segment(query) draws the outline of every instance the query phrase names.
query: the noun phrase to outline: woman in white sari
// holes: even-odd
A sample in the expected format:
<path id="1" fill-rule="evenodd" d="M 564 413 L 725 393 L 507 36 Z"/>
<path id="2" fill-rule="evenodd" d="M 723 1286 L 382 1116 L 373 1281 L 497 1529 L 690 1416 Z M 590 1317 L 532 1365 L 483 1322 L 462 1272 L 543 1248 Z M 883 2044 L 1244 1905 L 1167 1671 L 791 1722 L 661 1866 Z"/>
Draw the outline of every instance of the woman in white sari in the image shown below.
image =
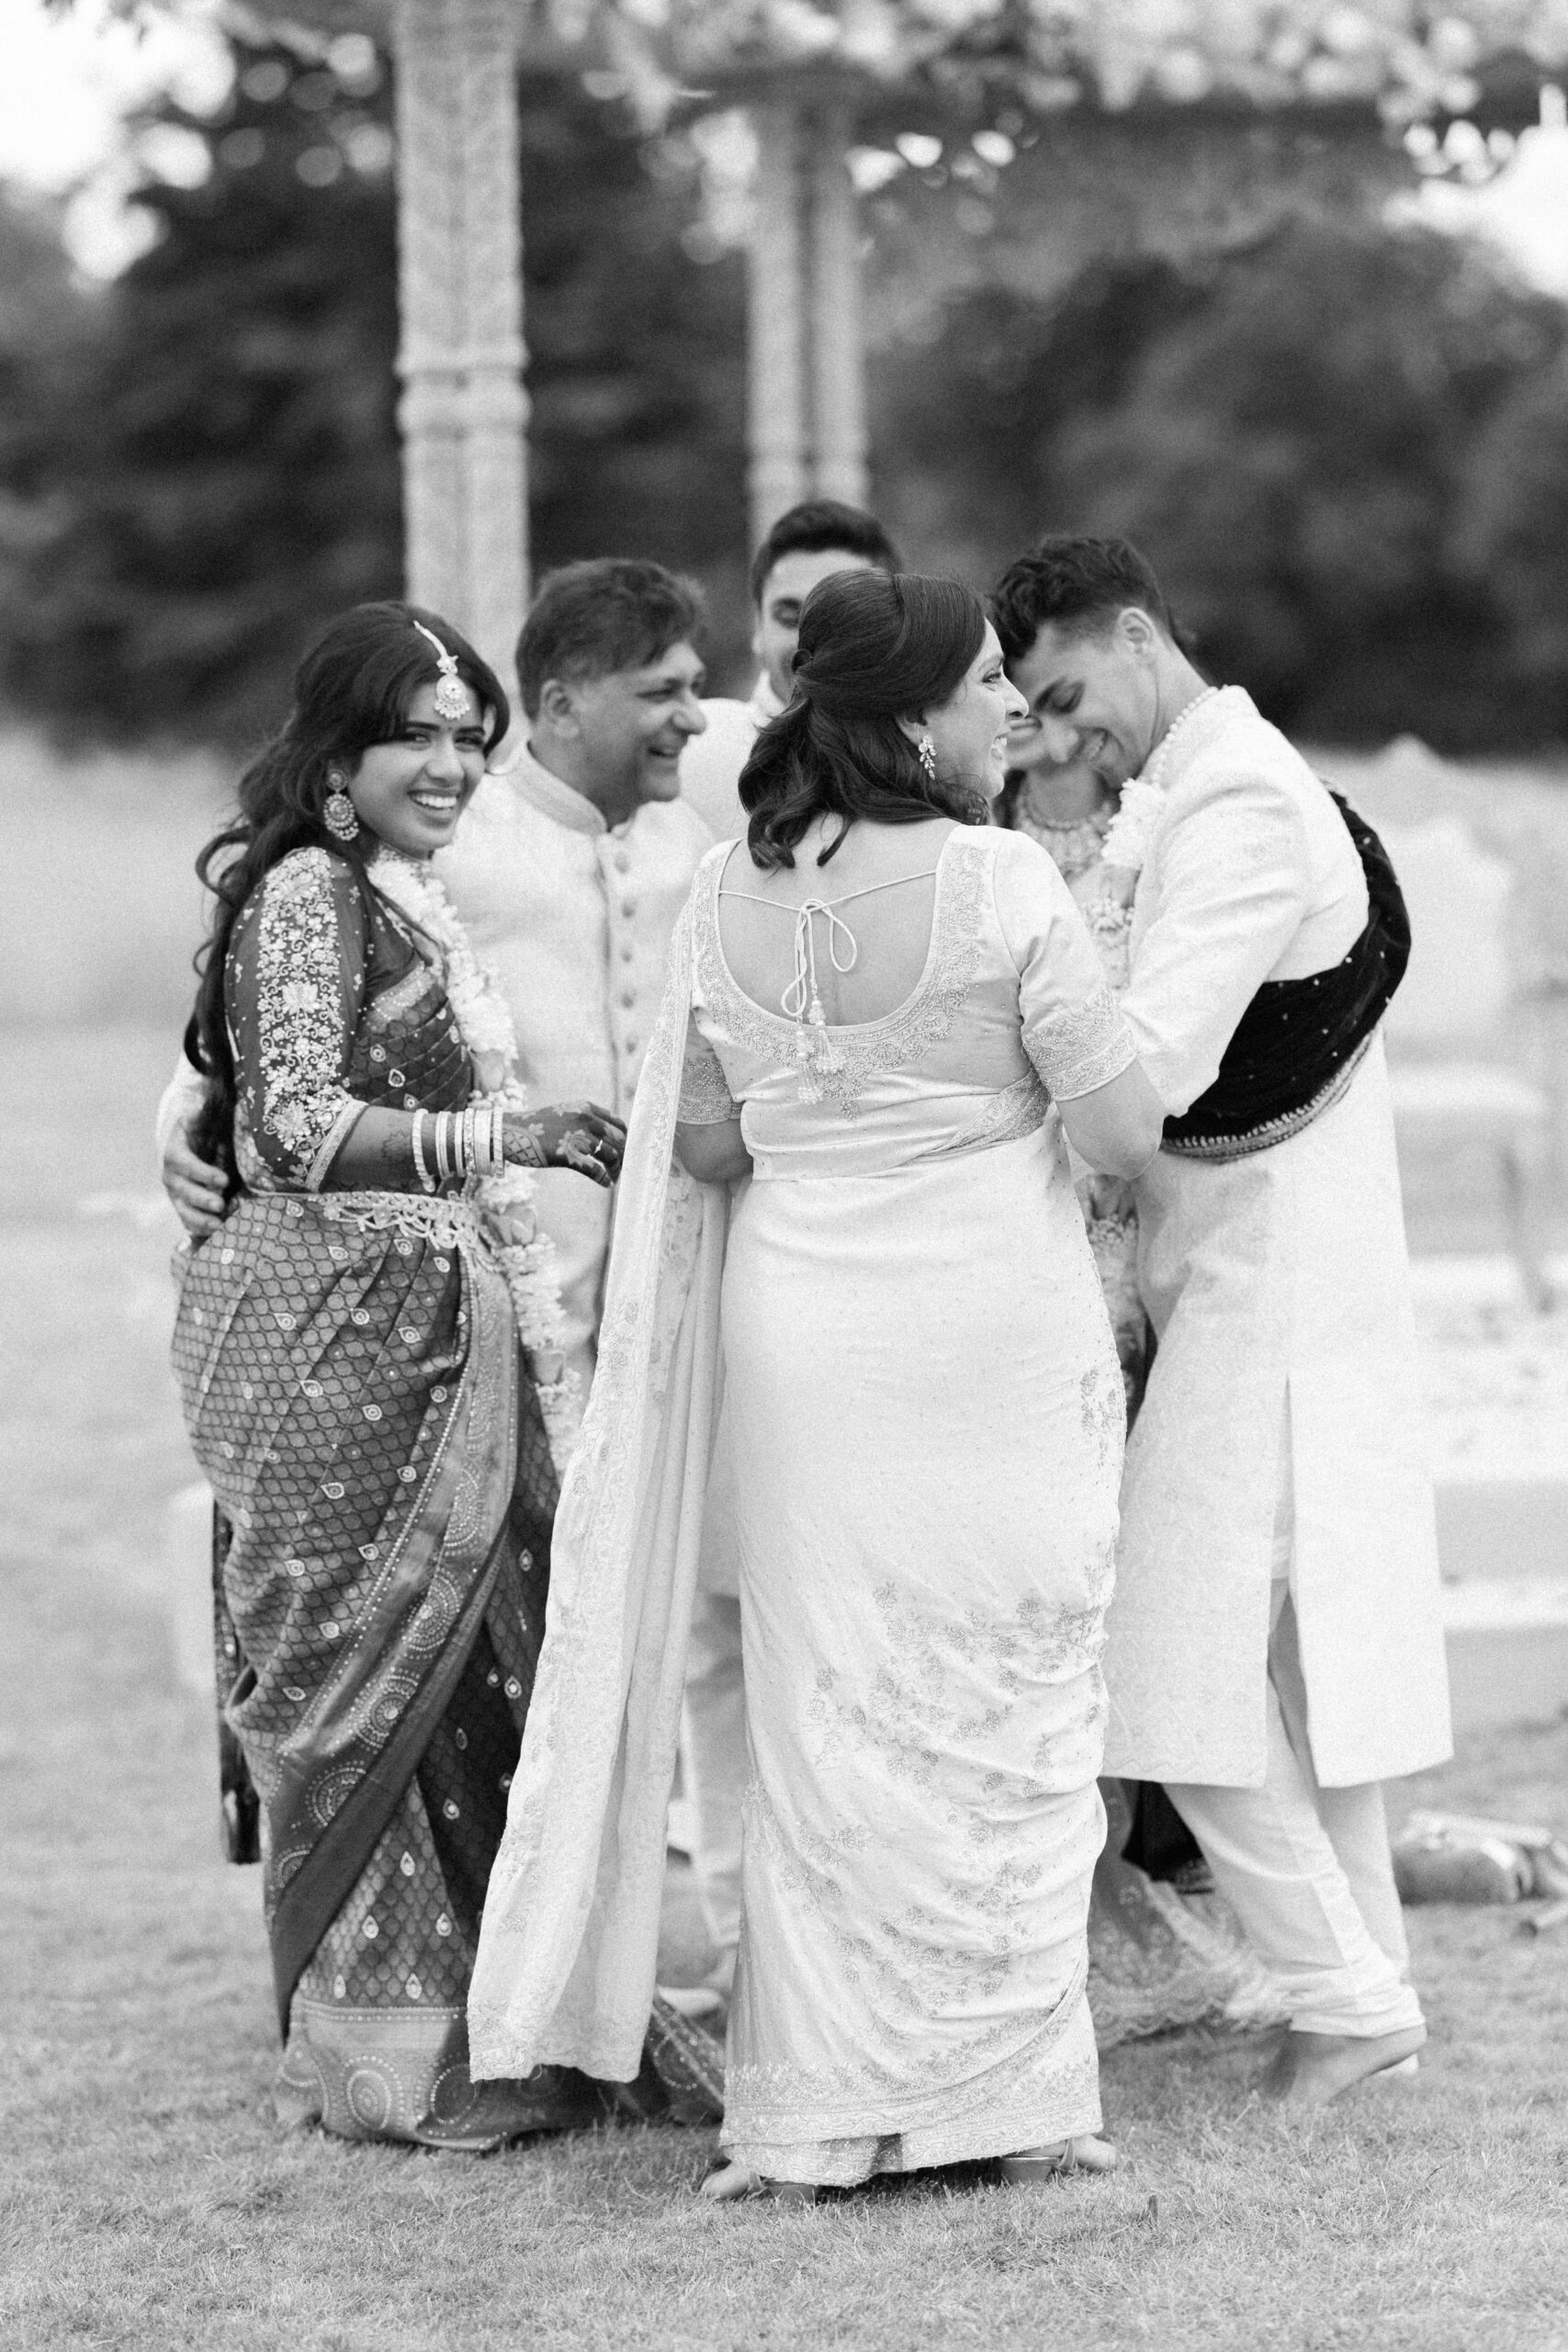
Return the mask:
<path id="1" fill-rule="evenodd" d="M 552 1610 L 507 1834 L 492 1878 L 469 2010 L 476 2071 L 513 2074 L 552 2059 L 613 2076 L 635 2066 L 652 1989 L 663 1822 L 676 1740 L 684 1630 L 703 1531 L 739 1552 L 752 1775 L 746 1795 L 743 1917 L 722 2139 L 734 2176 L 798 2196 L 899 2170 L 990 2157 L 1021 2182 L 1075 2165 L 1105 2169 L 1094 2037 L 1085 1996 L 1087 1899 L 1102 1838 L 1100 1624 L 1111 1589 L 1124 1413 L 1118 1363 L 1066 1163 L 1064 1132 L 1092 1166 L 1131 1176 L 1157 1148 L 1161 1118 L 1066 885 L 1034 842 L 986 824 L 1018 697 L 976 598 L 953 583 L 870 574 L 836 576 L 807 600 L 792 707 L 763 730 L 741 780 L 750 849 L 721 844 L 698 871 L 631 1128 L 596 1385 L 558 1520 Z"/>

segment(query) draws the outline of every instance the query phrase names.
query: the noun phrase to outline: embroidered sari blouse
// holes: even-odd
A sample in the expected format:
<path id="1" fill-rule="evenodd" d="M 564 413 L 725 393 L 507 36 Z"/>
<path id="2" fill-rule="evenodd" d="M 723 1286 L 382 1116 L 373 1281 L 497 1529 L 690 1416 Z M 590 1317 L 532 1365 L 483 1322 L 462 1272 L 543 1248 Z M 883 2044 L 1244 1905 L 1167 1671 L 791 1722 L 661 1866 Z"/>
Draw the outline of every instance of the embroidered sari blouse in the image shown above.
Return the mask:
<path id="1" fill-rule="evenodd" d="M 230 941 L 225 977 L 226 1010 L 236 1068 L 235 1157 L 241 1179 L 252 1192 L 317 1191 L 333 1185 L 334 1163 L 364 1108 L 455 1110 L 469 1101 L 472 1068 L 450 1010 L 440 973 L 427 962 L 398 912 L 378 900 L 368 916 L 351 866 L 321 848 L 295 850 L 268 873 L 241 911 Z"/>
<path id="2" fill-rule="evenodd" d="M 710 1125 L 739 1116 L 759 1175 L 867 1173 L 1011 1140 L 1043 1125 L 1054 1101 L 1076 1098 L 1109 1082 L 1135 1059 L 1134 1048 L 1079 911 L 1048 855 L 1027 836 L 997 829 L 955 828 L 939 855 L 926 966 L 913 992 L 886 1017 L 828 1029 L 841 1067 L 822 1075 L 819 1101 L 802 1100 L 795 1053 L 795 1023 L 748 998 L 731 976 L 719 939 L 717 890 L 729 849 L 723 844 L 705 859 L 692 890 L 694 978 L 679 1117 L 683 1125 Z"/>

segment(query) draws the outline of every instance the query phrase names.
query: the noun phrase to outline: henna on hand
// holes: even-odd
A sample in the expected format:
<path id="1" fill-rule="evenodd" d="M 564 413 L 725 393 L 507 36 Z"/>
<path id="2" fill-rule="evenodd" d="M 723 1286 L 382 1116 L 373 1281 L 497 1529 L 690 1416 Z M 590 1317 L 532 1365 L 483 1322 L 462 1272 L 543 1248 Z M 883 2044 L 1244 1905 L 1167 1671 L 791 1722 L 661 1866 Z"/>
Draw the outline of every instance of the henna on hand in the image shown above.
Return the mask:
<path id="1" fill-rule="evenodd" d="M 542 1122 L 536 1119 L 525 1120 L 509 1113 L 504 1122 L 503 1134 L 503 1154 L 508 1163 L 526 1167 L 543 1168 L 548 1165 L 548 1154 L 542 1132 Z"/>
<path id="2" fill-rule="evenodd" d="M 385 1173 L 389 1189 L 411 1189 L 417 1182 L 412 1148 L 412 1118 L 402 1128 L 388 1128 L 380 1136 L 375 1148 L 375 1156 Z"/>
<path id="3" fill-rule="evenodd" d="M 528 1116 L 509 1115 L 506 1124 L 505 1157 L 513 1164 L 570 1169 L 604 1187 L 614 1182 L 623 1158 L 626 1132 L 624 1123 L 592 1102 L 549 1105 Z"/>

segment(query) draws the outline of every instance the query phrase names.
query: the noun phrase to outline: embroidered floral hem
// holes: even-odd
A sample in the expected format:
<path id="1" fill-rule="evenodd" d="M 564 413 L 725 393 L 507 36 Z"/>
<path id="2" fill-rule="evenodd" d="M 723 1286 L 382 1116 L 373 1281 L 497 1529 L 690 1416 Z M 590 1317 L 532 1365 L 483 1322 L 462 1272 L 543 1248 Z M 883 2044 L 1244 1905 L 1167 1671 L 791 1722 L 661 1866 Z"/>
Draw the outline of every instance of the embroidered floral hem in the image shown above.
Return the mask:
<path id="1" fill-rule="evenodd" d="M 984 2160 L 1100 2132 L 1102 2122 L 1097 2053 L 1087 2006 L 1054 2052 L 1048 2081 L 1034 2083 L 1023 2078 L 972 2109 L 961 2109 L 933 2123 L 864 2134 L 769 2138 L 735 2113 L 733 2094 L 720 2138 L 727 2157 L 769 2178 L 803 2180 L 824 2186 L 850 2187 L 875 2177 Z"/>

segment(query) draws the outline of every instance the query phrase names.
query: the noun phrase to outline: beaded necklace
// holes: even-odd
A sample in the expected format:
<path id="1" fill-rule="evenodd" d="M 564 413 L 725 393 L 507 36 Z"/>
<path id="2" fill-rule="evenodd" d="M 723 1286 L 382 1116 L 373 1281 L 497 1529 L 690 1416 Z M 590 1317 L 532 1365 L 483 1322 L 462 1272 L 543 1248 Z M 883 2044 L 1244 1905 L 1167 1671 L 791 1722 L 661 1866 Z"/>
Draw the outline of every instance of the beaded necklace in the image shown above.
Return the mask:
<path id="1" fill-rule="evenodd" d="M 1224 689 L 1209 686 L 1197 695 L 1171 723 L 1139 775 L 1123 786 L 1120 807 L 1108 832 L 1102 854 L 1104 864 L 1137 875 L 1144 865 L 1151 841 L 1164 815 L 1165 797 L 1161 780 L 1172 742 L 1196 713 Z"/>
<path id="2" fill-rule="evenodd" d="M 1093 810 L 1086 818 L 1066 820 L 1050 820 L 1036 813 L 1027 786 L 1015 808 L 1015 824 L 1045 848 L 1066 881 L 1070 883 L 1099 863 L 1114 811 L 1111 806 Z"/>
<path id="3" fill-rule="evenodd" d="M 1158 788 L 1162 788 L 1162 777 L 1173 742 L 1196 714 L 1224 690 L 1218 686 L 1210 686 L 1201 690 L 1173 719 L 1145 767 L 1142 779 Z"/>

